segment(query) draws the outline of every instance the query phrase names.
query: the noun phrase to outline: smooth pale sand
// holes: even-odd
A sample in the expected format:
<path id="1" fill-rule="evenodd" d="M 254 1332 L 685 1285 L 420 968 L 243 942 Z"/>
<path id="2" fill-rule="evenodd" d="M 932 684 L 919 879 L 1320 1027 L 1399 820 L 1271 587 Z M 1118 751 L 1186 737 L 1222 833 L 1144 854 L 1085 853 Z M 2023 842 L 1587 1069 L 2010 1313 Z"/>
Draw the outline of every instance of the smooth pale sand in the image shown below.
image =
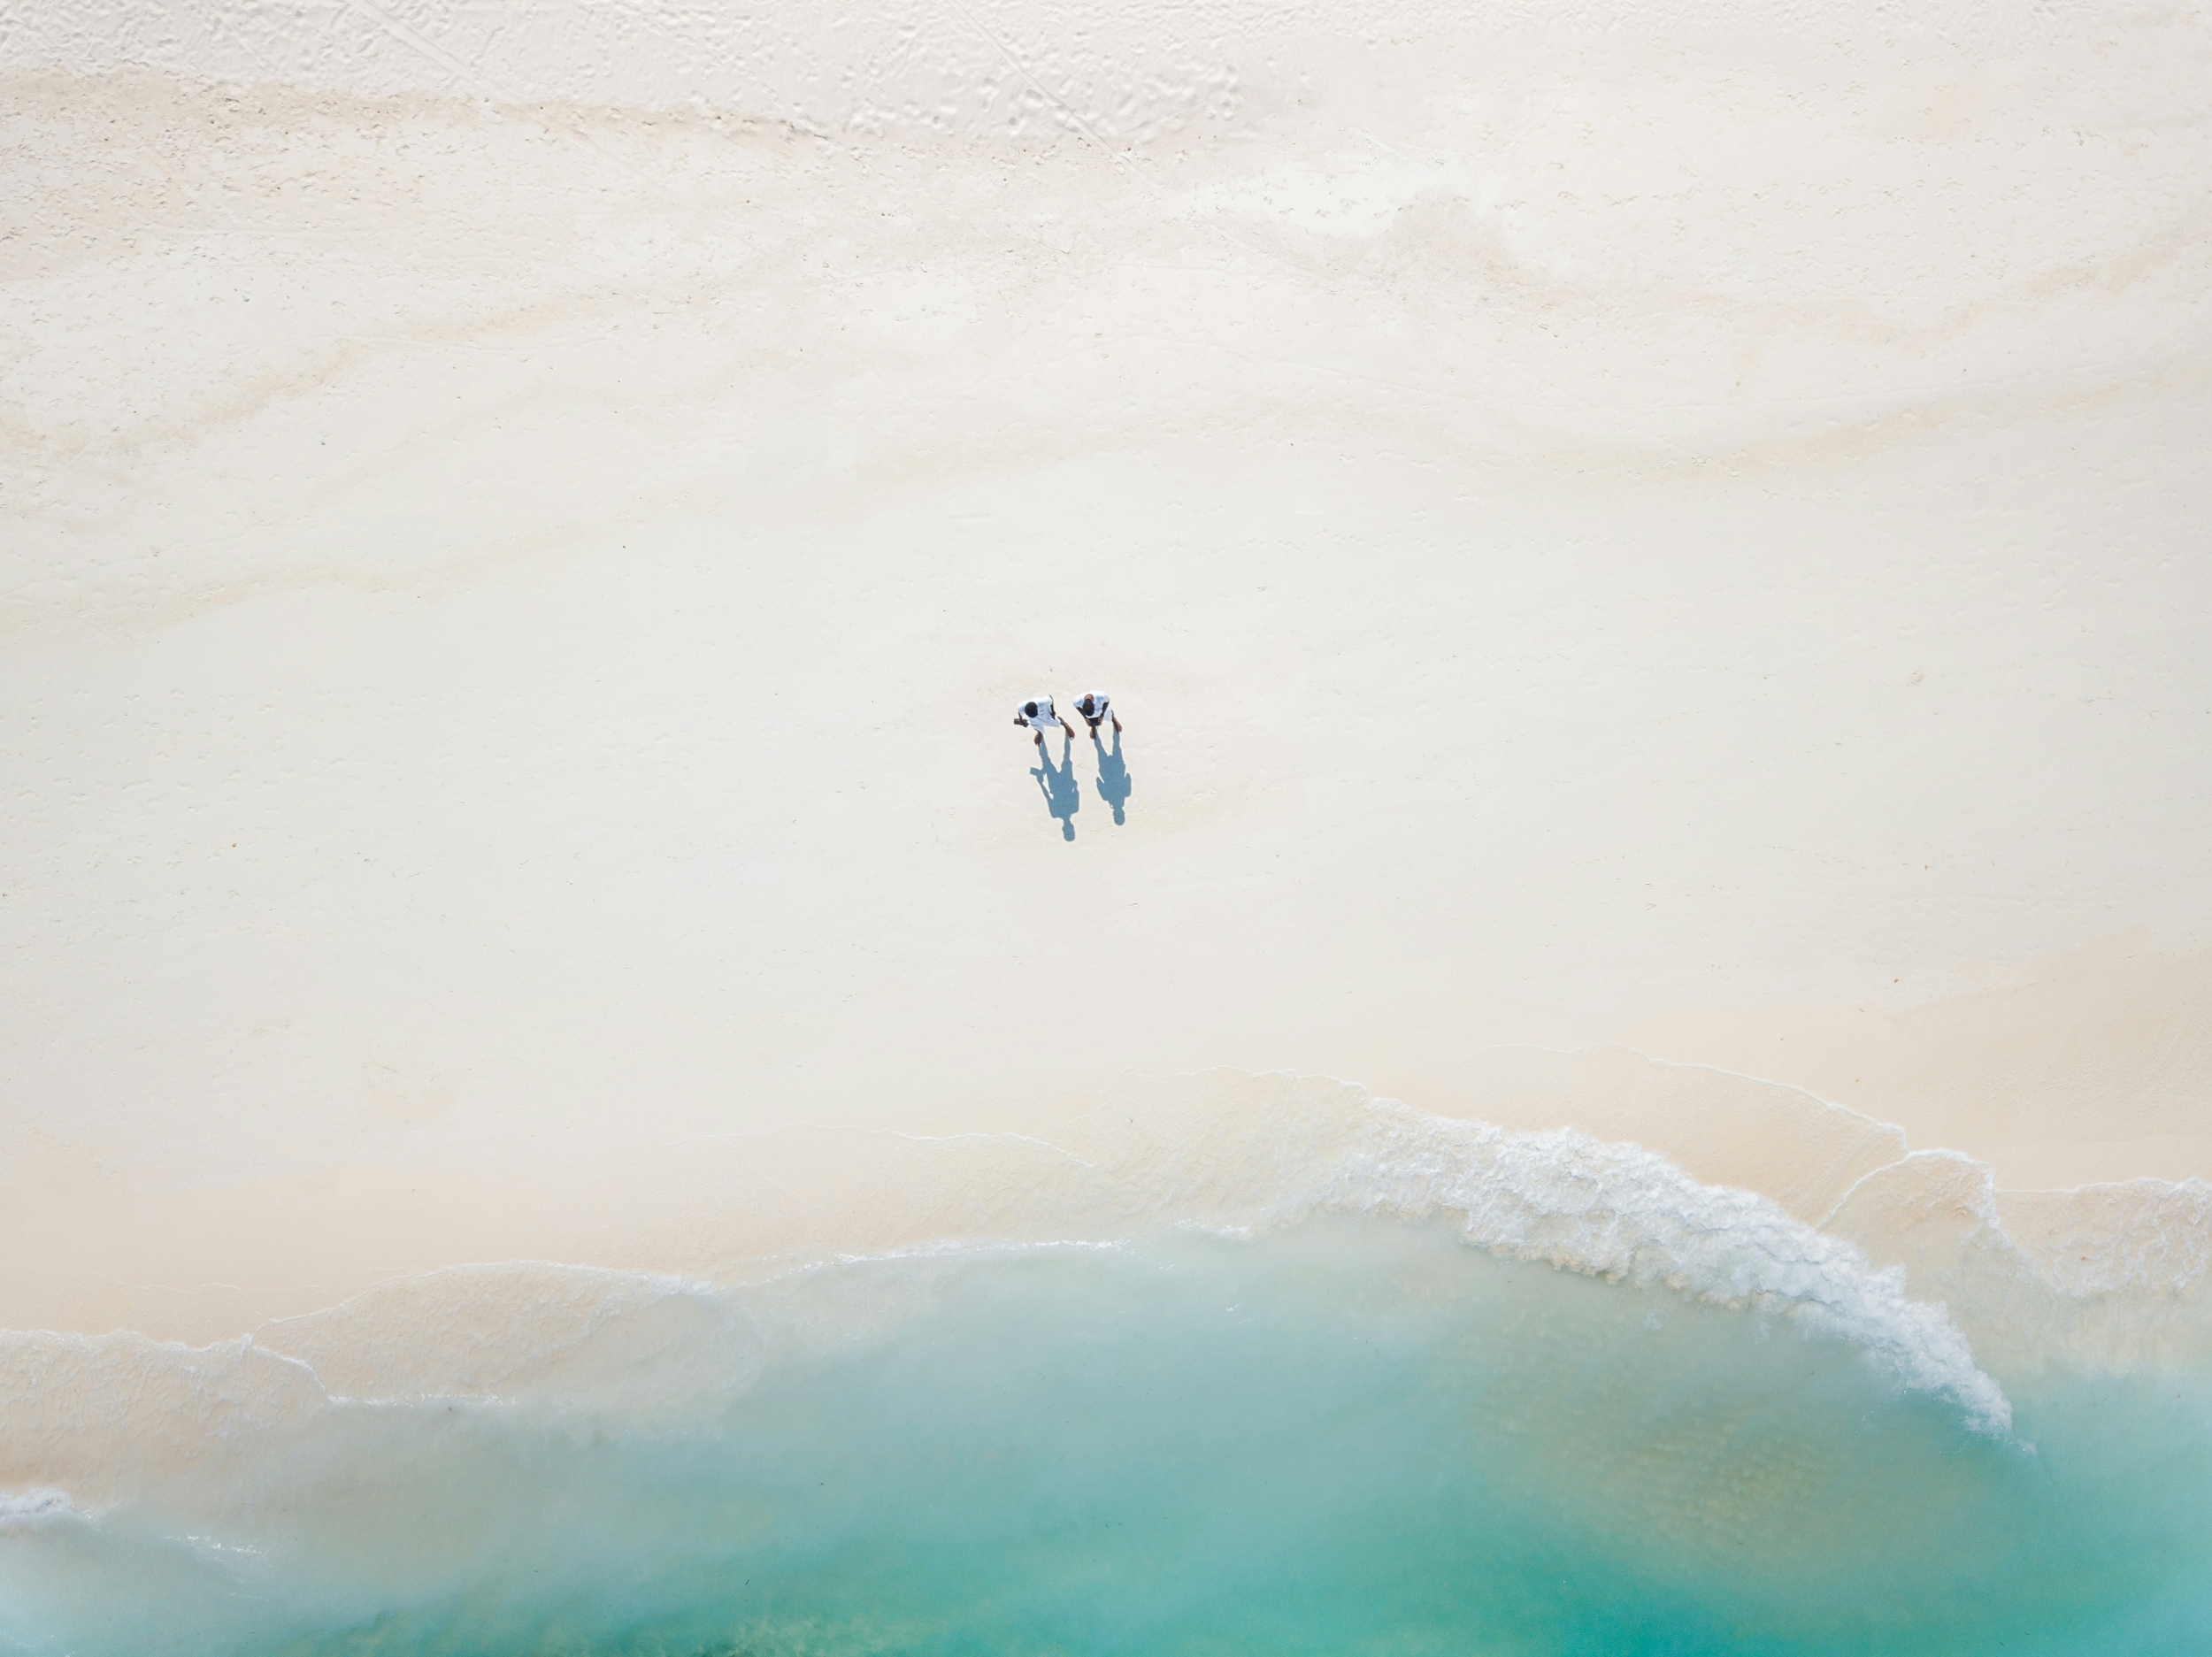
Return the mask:
<path id="1" fill-rule="evenodd" d="M 1798 1201 L 1913 1148 L 1966 1152 L 2014 1190 L 2212 1176 L 2212 664 L 2203 510 L 2212 435 L 2212 63 L 2200 14 L 2085 8 L 2008 24 L 1701 11 L 1657 35 L 1633 12 L 1363 19 L 1215 6 L 1161 19 L 988 9 L 728 36 L 673 11 L 633 40 L 581 5 L 502 35 L 474 12 L 339 10 L 308 30 L 254 13 L 40 7 L 7 40 L 0 637 L 5 1036 L 0 1042 L 0 1324 L 215 1339 L 427 1266 L 512 1257 L 684 1264 L 656 1219 L 666 1171 L 792 1122 L 934 1133 L 1048 1126 L 1138 1072 L 1291 1070 L 1340 1077 L 1433 1111 L 1641 1139 L 1700 1175 Z M 1131 798 L 1117 826 L 1079 742 L 1073 841 L 1048 812 L 1015 702 L 1097 687 L 1122 710 Z"/>

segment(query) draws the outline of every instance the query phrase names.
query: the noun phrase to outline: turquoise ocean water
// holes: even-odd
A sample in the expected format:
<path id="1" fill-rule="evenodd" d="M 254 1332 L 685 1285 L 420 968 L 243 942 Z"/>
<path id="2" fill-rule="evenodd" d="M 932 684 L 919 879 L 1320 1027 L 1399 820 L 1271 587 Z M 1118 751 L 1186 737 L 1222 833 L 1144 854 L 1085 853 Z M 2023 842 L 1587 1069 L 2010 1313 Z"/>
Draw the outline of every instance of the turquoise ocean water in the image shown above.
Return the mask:
<path id="1" fill-rule="evenodd" d="M 0 1651 L 48 1653 L 1441 1653 L 1520 1657 L 1723 1653 L 2198 1653 L 2212 1650 L 2212 1379 L 2193 1371 L 2005 1375 L 2010 1431 L 1874 1362 L 1862 1344 L 1792 1318 L 1494 1255 L 1440 1223 L 1331 1214 L 1240 1237 L 1170 1228 L 1118 1245 L 961 1249 L 821 1265 L 750 1292 L 693 1292 L 655 1343 L 592 1377 L 602 1398 L 726 1369 L 713 1407 L 630 1412 L 527 1400 L 342 1402 L 193 1460 L 97 1512 L 22 1492 L 0 1531 Z"/>

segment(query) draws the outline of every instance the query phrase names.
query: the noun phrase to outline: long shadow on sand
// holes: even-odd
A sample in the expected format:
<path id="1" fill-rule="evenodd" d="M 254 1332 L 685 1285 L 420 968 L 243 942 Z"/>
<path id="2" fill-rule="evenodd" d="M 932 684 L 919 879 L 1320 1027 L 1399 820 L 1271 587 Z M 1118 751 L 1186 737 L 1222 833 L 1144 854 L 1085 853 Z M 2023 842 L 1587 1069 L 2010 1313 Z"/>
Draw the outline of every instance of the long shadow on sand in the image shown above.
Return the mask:
<path id="1" fill-rule="evenodd" d="M 1118 825 L 1125 822 L 1125 808 L 1133 786 L 1122 754 L 1122 734 L 1118 729 L 1114 733 L 1112 749 L 1106 748 L 1094 731 L 1091 736 L 1098 765 L 1097 792 L 1111 809 L 1114 822 Z"/>
<path id="2" fill-rule="evenodd" d="M 1064 840 L 1071 840 L 1076 837 L 1073 818 L 1080 805 L 1079 787 L 1072 768 L 1072 733 L 1065 733 L 1060 766 L 1054 767 L 1048 744 L 1037 748 L 1039 765 L 1029 771 L 1043 794 L 1049 814 L 1061 824 Z"/>

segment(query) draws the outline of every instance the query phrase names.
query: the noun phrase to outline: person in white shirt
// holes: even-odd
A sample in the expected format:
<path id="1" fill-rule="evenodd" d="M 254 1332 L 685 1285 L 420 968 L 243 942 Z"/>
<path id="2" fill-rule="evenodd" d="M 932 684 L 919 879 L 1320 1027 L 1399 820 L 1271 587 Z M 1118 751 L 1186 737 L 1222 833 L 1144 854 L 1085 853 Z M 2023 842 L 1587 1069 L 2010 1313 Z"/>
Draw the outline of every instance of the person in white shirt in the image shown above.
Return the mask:
<path id="1" fill-rule="evenodd" d="M 1066 730 L 1065 726 L 1056 715 L 1052 700 L 1048 695 L 1025 702 L 1015 717 L 1014 724 L 1031 728 L 1034 743 L 1041 748 L 1046 730 Z"/>
<path id="2" fill-rule="evenodd" d="M 1110 708 L 1109 698 L 1103 693 L 1087 693 L 1075 703 L 1075 710 L 1086 721 L 1090 733 L 1094 740 L 1102 723 L 1110 721 L 1114 731 L 1118 735 L 1122 730 L 1121 722 Z"/>

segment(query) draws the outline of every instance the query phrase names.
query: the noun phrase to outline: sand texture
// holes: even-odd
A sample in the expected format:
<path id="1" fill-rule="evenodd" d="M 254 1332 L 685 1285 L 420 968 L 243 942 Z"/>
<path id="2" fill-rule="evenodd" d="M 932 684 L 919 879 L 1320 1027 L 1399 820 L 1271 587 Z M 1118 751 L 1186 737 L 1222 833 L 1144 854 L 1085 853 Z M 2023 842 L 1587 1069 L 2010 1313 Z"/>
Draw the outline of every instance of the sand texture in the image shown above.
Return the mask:
<path id="1" fill-rule="evenodd" d="M 463 7 L 363 1 L 322 8 L 0 5 L 0 1326 L 210 1343 L 332 1307 L 396 1276 L 485 1262 L 704 1273 L 751 1255 L 998 1227 L 884 1197 L 939 1178 L 895 1148 L 987 1131 L 1067 1155 L 1066 1124 L 1201 1072 L 1331 1078 L 1440 1119 L 1636 1144 L 1952 1299 L 1975 1342 L 2125 1360 L 2196 1337 L 2095 1323 L 2097 1295 L 2194 1293 L 2212 1170 L 2212 55 L 2201 13 L 1572 9 L 884 8 Z M 1127 725 L 1119 747 L 1028 743 L 1016 703 L 1100 687 Z"/>

